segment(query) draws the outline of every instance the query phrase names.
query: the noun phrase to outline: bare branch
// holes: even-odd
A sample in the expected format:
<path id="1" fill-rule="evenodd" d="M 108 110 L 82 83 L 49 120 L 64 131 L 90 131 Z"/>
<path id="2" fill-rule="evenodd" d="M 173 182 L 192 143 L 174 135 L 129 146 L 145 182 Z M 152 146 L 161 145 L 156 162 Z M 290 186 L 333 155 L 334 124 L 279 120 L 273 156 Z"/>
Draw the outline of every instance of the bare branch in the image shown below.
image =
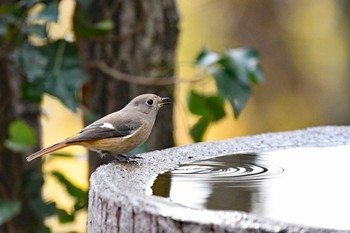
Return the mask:
<path id="1" fill-rule="evenodd" d="M 90 62 L 88 65 L 89 68 L 96 68 L 103 73 L 119 81 L 122 81 L 134 84 L 148 86 L 163 86 L 176 84 L 182 82 L 187 82 L 191 83 L 199 81 L 202 79 L 202 75 L 198 75 L 198 76 L 192 79 L 176 79 L 176 76 L 164 77 L 150 77 L 134 75 L 129 74 L 121 72 L 107 65 L 105 62 L 101 61 L 93 61 L 95 62 Z"/>

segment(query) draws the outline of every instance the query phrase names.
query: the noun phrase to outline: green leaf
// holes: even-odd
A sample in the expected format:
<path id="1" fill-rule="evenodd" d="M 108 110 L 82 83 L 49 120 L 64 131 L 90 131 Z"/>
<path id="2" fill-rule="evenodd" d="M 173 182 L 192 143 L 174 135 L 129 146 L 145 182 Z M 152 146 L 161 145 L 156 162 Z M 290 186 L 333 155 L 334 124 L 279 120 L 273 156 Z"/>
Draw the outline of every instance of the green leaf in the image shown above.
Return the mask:
<path id="1" fill-rule="evenodd" d="M 66 223 L 73 222 L 75 220 L 75 216 L 74 214 L 70 214 L 65 211 L 66 210 L 60 209 L 56 209 L 60 224 L 61 223 Z"/>
<path id="2" fill-rule="evenodd" d="M 77 38 L 84 39 L 94 38 L 104 36 L 113 30 L 115 25 L 114 26 L 114 21 L 111 19 L 107 19 L 97 22 L 93 22 L 92 24 L 92 20 L 89 13 L 91 11 L 91 7 L 93 0 L 77 0 L 77 9 L 80 9 L 76 12 L 75 16 L 75 20 L 78 27 L 75 28 L 75 34 Z"/>
<path id="3" fill-rule="evenodd" d="M 41 196 L 41 188 L 43 185 L 44 184 L 44 180 L 42 174 L 33 169 L 27 169 L 23 175 L 23 187 L 22 185 L 23 194 L 28 197 L 34 197 Z"/>
<path id="4" fill-rule="evenodd" d="M 47 93 L 56 97 L 71 110 L 75 111 L 78 105 L 77 94 L 84 82 L 86 77 L 84 72 L 81 66 L 81 62 L 79 58 L 75 44 L 62 40 L 39 47 L 33 46 L 29 44 L 25 44 L 17 51 L 14 58 L 19 64 L 21 68 L 28 78 L 23 86 L 23 98 L 35 102 L 41 101 L 43 93 Z"/>
<path id="5" fill-rule="evenodd" d="M 259 63 L 259 56 L 256 50 L 249 48 L 240 48 L 236 49 L 231 49 L 226 51 L 222 59 L 223 67 L 224 68 L 231 72 L 231 74 L 237 77 L 242 85 L 250 86 L 251 83 L 258 84 L 262 82 L 263 80 L 262 72 Z"/>
<path id="6" fill-rule="evenodd" d="M 33 17 L 36 19 L 37 19 L 41 20 L 57 22 L 58 18 L 58 3 L 54 1 L 52 1 L 52 2 L 46 5 L 43 10 L 42 10 Z"/>
<path id="7" fill-rule="evenodd" d="M 114 27 L 114 22 L 111 20 L 103 20 L 99 22 L 94 25 L 94 28 L 102 31 L 107 31 L 105 32 L 111 31 Z"/>
<path id="8" fill-rule="evenodd" d="M 81 201 L 76 201 L 76 203 L 74 205 L 74 211 L 76 211 L 86 208 L 86 202 L 84 201 L 85 202 Z"/>
<path id="9" fill-rule="evenodd" d="M 1 21 L 6 23 L 8 24 L 15 25 L 19 23 L 20 23 L 21 19 L 22 19 L 23 13 L 20 8 L 19 8 L 12 4 L 4 4 L 0 6 L 0 17 Z"/>
<path id="10" fill-rule="evenodd" d="M 66 153 L 52 153 L 50 154 L 51 156 L 49 157 L 60 157 L 67 158 L 71 158 L 75 157 L 75 155 Z"/>
<path id="11" fill-rule="evenodd" d="M 19 39 L 18 37 L 19 27 L 22 23 L 23 18 L 23 14 L 24 14 L 22 10 L 14 4 L 1 4 L 0 9 L 0 32 L 1 40 L 10 42 L 11 44 L 16 45 Z"/>
<path id="12" fill-rule="evenodd" d="M 39 3 L 46 2 L 48 1 L 46 0 L 21 0 L 16 4 L 19 8 L 20 7 L 30 8 Z"/>
<path id="13" fill-rule="evenodd" d="M 77 107 L 77 98 L 76 100 L 77 91 L 82 84 L 82 82 L 85 78 L 84 74 L 82 73 L 80 69 L 63 69 L 57 72 L 53 71 L 53 72 L 49 74 L 47 78 L 50 80 L 47 84 L 47 93 L 48 93 L 59 98 L 59 100 L 71 110 L 75 111 Z"/>
<path id="14" fill-rule="evenodd" d="M 28 27 L 26 29 L 26 33 L 31 34 L 35 34 L 39 36 L 41 38 L 46 38 L 47 36 L 46 24 L 42 25 L 36 24 L 31 24 L 33 25 L 28 25 Z"/>
<path id="15" fill-rule="evenodd" d="M 242 84 L 235 79 L 223 69 L 219 69 L 213 74 L 215 78 L 218 90 L 219 95 L 226 99 L 228 99 L 230 103 L 233 108 L 235 118 L 239 118 L 238 117 L 246 104 L 251 94 L 251 88 L 250 86 L 246 86 Z"/>
<path id="16" fill-rule="evenodd" d="M 30 207 L 36 215 L 42 219 L 48 216 L 52 216 L 52 215 L 56 214 L 56 204 L 53 202 L 45 202 L 41 199 L 40 198 L 36 198 L 36 199 L 31 200 L 29 204 Z"/>
<path id="17" fill-rule="evenodd" d="M 46 56 L 41 52 L 39 47 L 34 46 L 28 43 L 23 43 L 23 44 L 20 48 L 16 50 L 14 55 L 13 56 L 13 57 L 18 63 L 25 74 L 29 83 L 39 81 L 42 83 L 42 91 L 44 91 L 44 85 L 46 72 L 46 68 L 49 62 L 50 58 Z"/>
<path id="18" fill-rule="evenodd" d="M 70 181 L 61 173 L 57 171 L 55 171 L 51 174 L 62 184 L 63 184 L 69 194 L 75 199 L 76 205 L 77 206 L 84 206 L 86 201 L 87 195 L 87 191 L 85 191 L 75 185 Z"/>
<path id="19" fill-rule="evenodd" d="M 0 7 L 0 14 L 3 18 L 3 15 L 8 13 L 12 13 L 16 11 L 17 11 L 16 6 L 12 4 L 2 4 Z"/>
<path id="20" fill-rule="evenodd" d="M 19 213 L 21 209 L 21 202 L 17 200 L 8 200 L 0 198 L 0 225 L 4 224 L 6 222 L 18 214 L 20 214 Z"/>
<path id="21" fill-rule="evenodd" d="M 23 73 L 25 73 L 27 77 L 23 86 L 23 98 L 36 103 L 40 102 L 44 93 L 47 93 L 56 97 L 65 105 L 72 110 L 75 111 L 78 105 L 77 94 L 86 79 L 86 75 L 82 68 L 76 45 L 63 40 L 58 40 L 58 41 L 39 47 L 34 46 L 27 43 L 20 47 L 13 55 L 13 59 L 20 67 Z"/>
<path id="22" fill-rule="evenodd" d="M 192 90 L 190 93 L 188 103 L 189 110 L 194 114 L 205 117 L 206 118 L 211 121 L 217 121 L 221 119 L 225 116 L 224 104 L 224 100 L 219 96 L 207 96 L 201 95 Z"/>
<path id="23" fill-rule="evenodd" d="M 111 20 L 104 20 L 93 24 L 89 24 L 88 22 L 81 20 L 79 29 L 77 27 L 76 33 L 79 38 L 91 38 L 104 36 L 108 33 L 114 29 L 114 22 Z"/>
<path id="24" fill-rule="evenodd" d="M 32 82 L 28 82 L 28 80 L 25 80 L 25 81 L 22 88 L 22 98 L 26 100 L 30 101 L 34 103 L 40 103 L 45 92 L 45 90 L 44 81 L 38 79 Z"/>
<path id="25" fill-rule="evenodd" d="M 37 233 L 51 233 L 51 231 L 49 227 L 42 225 L 40 226 L 39 227 L 37 231 Z"/>
<path id="26" fill-rule="evenodd" d="M 230 49 L 221 54 L 210 51 L 206 49 L 201 51 L 197 58 L 196 64 L 207 69 L 215 78 L 218 92 L 220 96 L 229 101 L 233 109 L 235 118 L 239 118 L 238 117 L 246 104 L 252 92 L 252 88 L 254 84 L 259 84 L 263 82 L 263 77 L 261 68 L 259 64 L 259 55 L 255 49 L 247 48 L 239 48 L 237 49 Z M 205 115 L 202 112 L 201 115 Z"/>
<path id="27" fill-rule="evenodd" d="M 209 125 L 210 121 L 207 118 L 203 117 L 201 118 L 200 118 L 196 124 L 191 128 L 190 133 L 190 134 L 192 138 L 195 142 L 199 142 L 203 140 L 202 139 L 206 130 Z"/>
<path id="28" fill-rule="evenodd" d="M 28 43 L 24 43 L 12 53 L 12 58 L 20 67 L 22 72 L 27 76 L 22 87 L 22 99 L 30 101 L 36 103 L 41 103 L 42 96 L 45 92 L 45 83 L 46 67 L 48 63 L 48 58 L 42 54 L 38 47 L 36 47 Z"/>
<path id="29" fill-rule="evenodd" d="M 33 129 L 24 122 L 20 120 L 16 120 L 10 124 L 8 131 L 9 135 L 9 140 L 8 138 L 5 142 L 5 146 L 10 149 L 14 151 L 18 151 L 20 152 L 25 151 L 35 146 L 36 142 L 36 138 Z"/>
<path id="30" fill-rule="evenodd" d="M 217 53 L 209 50 L 205 48 L 203 48 L 199 53 L 196 58 L 195 61 L 196 65 L 201 67 L 208 68 L 220 60 L 220 55 Z"/>
<path id="31" fill-rule="evenodd" d="M 42 52 L 46 57 L 51 58 L 46 68 L 47 75 L 46 76 L 46 82 L 45 84 L 46 92 L 54 96 L 60 98 L 58 99 L 69 108 L 74 111 L 76 110 L 78 104 L 77 97 L 77 93 L 80 89 L 84 82 L 86 77 L 84 72 L 81 67 L 81 62 L 78 56 L 77 49 L 74 44 L 63 40 L 59 40 L 42 48 Z"/>

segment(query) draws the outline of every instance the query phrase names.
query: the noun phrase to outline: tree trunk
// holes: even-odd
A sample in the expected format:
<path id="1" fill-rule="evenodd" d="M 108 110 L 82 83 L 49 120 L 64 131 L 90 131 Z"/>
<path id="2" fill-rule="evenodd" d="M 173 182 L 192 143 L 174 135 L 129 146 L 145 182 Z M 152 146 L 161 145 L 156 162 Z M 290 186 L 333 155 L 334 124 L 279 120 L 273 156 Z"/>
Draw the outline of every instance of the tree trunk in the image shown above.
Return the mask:
<path id="1" fill-rule="evenodd" d="M 102 116 L 120 109 L 136 96 L 143 93 L 154 93 L 163 97 L 173 97 L 173 85 L 159 86 L 132 84 L 134 75 L 146 78 L 170 77 L 174 76 L 174 56 L 177 39 L 178 30 L 177 26 L 178 18 L 177 8 L 174 0 L 155 1 L 151 0 L 135 0 L 131 1 L 121 0 L 104 0 L 102 1 L 93 1 L 90 9 L 89 18 L 93 23 L 108 19 L 114 22 L 113 32 L 102 38 L 86 41 L 78 40 L 85 63 L 97 61 L 102 61 L 110 67 L 118 71 L 132 76 L 129 82 L 118 80 L 118 77 L 112 77 L 97 69 L 89 69 L 90 79 L 88 91 L 83 93 L 84 103 L 87 108 L 101 117 Z M 152 134 L 146 143 L 148 151 L 173 146 L 173 124 L 172 119 L 173 111 L 171 107 L 167 108 L 159 112 Z M 101 163 L 94 153 L 90 158 L 90 173 Z"/>
<path id="2" fill-rule="evenodd" d="M 0 42 L 0 71 L 1 75 L 0 82 L 0 139 L 0 198 L 7 200 L 16 200 L 21 201 L 21 210 L 20 214 L 0 227 L 0 232 L 8 233 L 35 232 L 43 225 L 42 218 L 37 215 L 34 206 L 29 206 L 36 201 L 41 200 L 41 188 L 43 181 L 41 170 L 41 164 L 40 160 L 32 163 L 27 163 L 24 157 L 34 151 L 28 151 L 28 153 L 21 153 L 12 151 L 3 146 L 8 137 L 8 128 L 11 122 L 17 119 L 21 119 L 31 126 L 36 132 L 37 140 L 39 143 L 39 123 L 38 119 L 39 113 L 39 107 L 35 104 L 25 103 L 21 98 L 23 78 L 19 73 L 15 66 L 9 57 L 13 47 L 9 44 L 5 42 Z"/>

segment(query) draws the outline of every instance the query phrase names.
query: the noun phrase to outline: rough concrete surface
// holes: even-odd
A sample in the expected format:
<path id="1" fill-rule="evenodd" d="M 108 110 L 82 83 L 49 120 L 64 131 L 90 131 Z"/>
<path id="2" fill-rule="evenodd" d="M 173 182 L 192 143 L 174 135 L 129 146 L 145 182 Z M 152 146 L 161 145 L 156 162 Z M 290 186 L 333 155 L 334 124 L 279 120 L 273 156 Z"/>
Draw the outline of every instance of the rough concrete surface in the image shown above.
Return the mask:
<path id="1" fill-rule="evenodd" d="M 199 143 L 146 153 L 139 155 L 144 158 L 137 164 L 117 164 L 113 163 L 101 166 L 92 174 L 89 193 L 88 220 L 88 232 L 93 233 L 111 232 L 122 233 L 142 232 L 153 233 L 164 232 L 168 233 L 205 232 L 225 233 L 234 232 L 346 232 L 334 229 L 324 229 L 287 223 L 237 211 L 226 211 L 204 210 L 189 208 L 171 202 L 166 198 L 151 196 L 152 192 L 151 187 L 158 174 L 176 168 L 179 164 L 186 163 L 218 156 L 223 154 L 251 152 L 261 152 L 300 147 L 314 147 L 337 146 L 350 144 L 350 127 L 344 126 L 325 126 L 287 132 L 272 133 L 236 138 L 213 142 Z"/>

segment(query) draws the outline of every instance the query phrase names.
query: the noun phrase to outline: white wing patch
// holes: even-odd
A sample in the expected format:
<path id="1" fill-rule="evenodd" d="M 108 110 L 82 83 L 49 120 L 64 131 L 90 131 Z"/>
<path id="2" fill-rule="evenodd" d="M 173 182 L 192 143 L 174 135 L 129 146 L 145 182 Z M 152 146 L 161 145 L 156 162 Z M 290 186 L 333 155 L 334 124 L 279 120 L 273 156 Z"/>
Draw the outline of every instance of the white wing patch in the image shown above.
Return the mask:
<path id="1" fill-rule="evenodd" d="M 126 139 L 132 137 L 136 131 L 134 131 L 128 135 L 123 137 L 123 139 Z"/>
<path id="2" fill-rule="evenodd" d="M 100 127 L 100 128 L 115 129 L 113 125 L 110 123 L 104 123 L 98 127 Z"/>

